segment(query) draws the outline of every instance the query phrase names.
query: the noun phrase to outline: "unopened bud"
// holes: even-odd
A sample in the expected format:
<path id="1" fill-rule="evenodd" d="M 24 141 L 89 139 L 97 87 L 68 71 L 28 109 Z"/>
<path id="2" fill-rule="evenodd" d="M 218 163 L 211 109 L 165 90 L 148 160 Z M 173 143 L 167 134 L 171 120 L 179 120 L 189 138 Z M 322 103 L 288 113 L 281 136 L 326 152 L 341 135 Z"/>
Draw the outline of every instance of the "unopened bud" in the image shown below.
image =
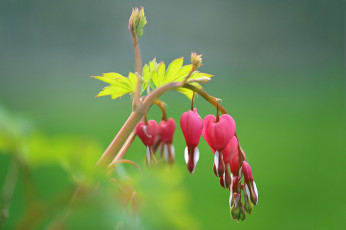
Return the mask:
<path id="1" fill-rule="evenodd" d="M 192 65 L 196 68 L 199 68 L 202 64 L 202 54 L 198 55 L 194 52 L 191 52 L 191 61 Z"/>
<path id="2" fill-rule="evenodd" d="M 253 180 L 253 178 L 251 168 L 249 164 L 245 161 L 243 161 L 242 170 L 242 172 L 244 176 L 245 182 L 252 182 Z"/>
<path id="3" fill-rule="evenodd" d="M 229 171 L 226 165 L 225 171 L 222 177 L 219 178 L 219 182 L 222 187 L 225 188 L 229 189 L 232 181 Z"/>
<path id="4" fill-rule="evenodd" d="M 244 210 L 249 214 L 251 214 L 253 207 L 252 203 L 248 200 L 250 199 L 249 197 L 250 191 L 249 193 L 248 188 L 246 184 L 244 186 L 244 184 L 240 187 L 242 187 L 244 195 Z"/>
<path id="5" fill-rule="evenodd" d="M 139 10 L 137 7 L 132 9 L 132 13 L 129 20 L 129 29 L 131 33 L 132 36 L 136 39 L 142 36 L 143 32 L 143 27 L 146 25 L 147 21 L 144 13 L 144 9 L 142 6 Z"/>
<path id="6" fill-rule="evenodd" d="M 239 183 L 240 179 L 239 176 L 233 176 L 231 185 L 232 191 L 233 191 L 235 192 L 239 190 Z"/>

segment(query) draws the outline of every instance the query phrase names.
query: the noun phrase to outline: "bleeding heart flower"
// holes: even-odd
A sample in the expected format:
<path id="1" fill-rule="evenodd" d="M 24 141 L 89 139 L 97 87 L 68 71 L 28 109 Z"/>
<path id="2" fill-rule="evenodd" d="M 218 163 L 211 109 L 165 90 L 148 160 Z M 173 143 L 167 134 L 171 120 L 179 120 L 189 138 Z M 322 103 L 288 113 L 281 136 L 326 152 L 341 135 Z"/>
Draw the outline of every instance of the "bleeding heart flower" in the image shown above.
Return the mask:
<path id="1" fill-rule="evenodd" d="M 169 118 L 167 121 L 163 120 L 159 123 L 159 133 L 161 138 L 163 142 L 167 144 L 171 144 L 173 141 L 173 136 L 175 131 L 176 125 L 176 124 L 173 118 Z"/>
<path id="2" fill-rule="evenodd" d="M 152 161 L 156 161 L 156 160 L 153 154 L 152 147 L 155 141 L 156 137 L 158 133 L 159 127 L 156 121 L 150 119 L 146 125 L 144 122 L 139 122 L 136 127 L 136 133 L 142 141 L 147 147 L 146 160 L 146 162 L 150 165 Z"/>
<path id="3" fill-rule="evenodd" d="M 248 197 L 250 197 L 251 201 L 254 205 L 256 205 L 258 201 L 258 193 L 257 189 L 256 184 L 253 179 L 251 168 L 249 164 L 245 161 L 243 161 L 242 170 L 243 176 L 244 174 L 245 186 L 245 190 Z"/>
<path id="4" fill-rule="evenodd" d="M 206 116 L 203 121 L 203 136 L 206 141 L 215 152 L 213 170 L 216 176 L 221 177 L 225 172 L 225 166 L 222 152 L 227 146 L 235 135 L 236 127 L 235 123 L 232 117 L 227 114 L 224 114 L 217 119 L 215 116 L 211 115 Z"/>
<path id="5" fill-rule="evenodd" d="M 199 159 L 199 151 L 197 147 L 199 143 L 200 138 L 202 131 L 202 120 L 198 113 L 196 108 L 193 109 L 186 112 L 181 116 L 180 123 L 182 131 L 184 135 L 187 147 L 185 149 L 185 159 L 187 166 L 188 172 L 193 173 L 195 169 L 197 163 Z"/>
<path id="6" fill-rule="evenodd" d="M 167 163 L 174 163 L 175 153 L 174 147 L 172 143 L 173 141 L 173 136 L 175 131 L 176 125 L 174 119 L 170 118 L 167 121 L 163 120 L 160 122 L 159 127 L 159 133 L 163 144 L 162 148 L 164 157 Z"/>
<path id="7" fill-rule="evenodd" d="M 233 153 L 233 155 L 230 162 L 229 161 L 230 169 L 233 177 L 234 176 L 238 176 L 239 174 L 240 167 L 239 162 L 239 158 L 238 149 L 234 155 Z"/>
<path id="8" fill-rule="evenodd" d="M 223 161 L 224 159 L 225 164 L 231 162 L 231 160 L 233 155 L 238 152 L 238 141 L 236 137 L 234 136 L 230 141 L 226 147 L 222 152 L 223 156 Z"/>

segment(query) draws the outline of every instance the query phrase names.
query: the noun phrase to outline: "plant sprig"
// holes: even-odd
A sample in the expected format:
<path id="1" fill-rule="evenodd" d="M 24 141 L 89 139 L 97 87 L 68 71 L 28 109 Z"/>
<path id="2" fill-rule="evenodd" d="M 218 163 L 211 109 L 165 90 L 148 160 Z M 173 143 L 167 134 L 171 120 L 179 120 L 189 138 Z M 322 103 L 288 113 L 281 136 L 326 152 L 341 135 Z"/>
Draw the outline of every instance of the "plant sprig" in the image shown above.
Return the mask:
<path id="1" fill-rule="evenodd" d="M 214 76 L 207 73 L 203 73 L 196 70 L 194 72 L 194 64 L 183 65 L 184 58 L 182 57 L 172 61 L 167 68 L 164 62 L 157 63 L 155 58 L 143 67 L 143 73 L 141 77 L 141 95 L 144 93 L 146 88 L 153 90 L 166 84 L 174 82 L 186 82 L 200 89 L 203 88 L 200 83 L 206 83 Z M 101 76 L 92 76 L 94 78 L 110 84 L 110 85 L 104 88 L 96 97 L 110 95 L 114 99 L 122 96 L 126 94 L 134 94 L 136 90 L 136 85 L 137 77 L 134 73 L 130 72 L 127 78 L 117 73 L 105 73 Z M 191 101 L 194 94 L 192 90 L 181 87 L 175 90 L 186 95 Z"/>

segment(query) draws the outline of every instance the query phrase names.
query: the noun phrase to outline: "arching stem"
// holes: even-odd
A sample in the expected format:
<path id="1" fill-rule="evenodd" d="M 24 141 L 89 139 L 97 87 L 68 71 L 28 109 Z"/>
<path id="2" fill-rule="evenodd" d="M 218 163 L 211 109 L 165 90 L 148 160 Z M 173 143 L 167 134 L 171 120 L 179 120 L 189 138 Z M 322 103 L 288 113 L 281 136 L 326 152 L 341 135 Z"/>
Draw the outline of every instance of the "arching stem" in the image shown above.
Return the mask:
<path id="1" fill-rule="evenodd" d="M 216 107 L 218 106 L 221 113 L 225 114 L 227 112 L 223 106 L 219 104 L 218 100 L 210 95 L 204 91 L 192 85 L 188 84 L 184 84 L 181 82 L 172 82 L 155 89 L 148 95 L 144 99 L 140 105 L 136 110 L 132 112 L 127 120 L 103 154 L 96 165 L 101 167 L 106 168 L 115 156 L 117 160 L 120 159 L 126 154 L 123 152 L 119 152 L 122 147 L 137 124 L 148 111 L 156 99 L 157 99 L 164 93 L 181 87 L 189 89 L 200 95 L 207 101 L 211 104 Z"/>
<path id="2" fill-rule="evenodd" d="M 194 106 L 195 92 L 194 90 L 193 93 L 193 94 L 191 102 L 191 110 L 193 110 Z"/>
<path id="3" fill-rule="evenodd" d="M 165 121 L 167 121 L 167 118 L 165 108 L 165 103 L 163 101 L 159 100 L 154 100 L 154 104 L 155 104 L 160 108 L 161 112 L 162 116 L 161 114 L 161 119 Z"/>

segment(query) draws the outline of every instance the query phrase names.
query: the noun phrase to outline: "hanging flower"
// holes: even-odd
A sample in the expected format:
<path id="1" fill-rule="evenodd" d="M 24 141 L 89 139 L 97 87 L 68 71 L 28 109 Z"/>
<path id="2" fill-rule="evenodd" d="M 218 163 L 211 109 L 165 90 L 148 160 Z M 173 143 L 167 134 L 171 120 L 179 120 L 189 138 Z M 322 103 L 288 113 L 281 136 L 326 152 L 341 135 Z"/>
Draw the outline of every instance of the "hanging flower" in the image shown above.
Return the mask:
<path id="1" fill-rule="evenodd" d="M 258 201 L 258 193 L 256 184 L 253 179 L 251 168 L 249 164 L 245 161 L 243 161 L 242 170 L 243 176 L 244 174 L 245 186 L 245 190 L 248 197 L 250 197 L 251 201 L 254 205 L 257 205 Z"/>
<path id="2" fill-rule="evenodd" d="M 151 166 L 151 163 L 156 161 L 156 160 L 153 154 L 152 147 L 154 144 L 156 137 L 158 133 L 159 127 L 156 121 L 150 119 L 146 125 L 144 122 L 139 122 L 136 127 L 136 133 L 144 144 L 146 145 L 146 163 Z"/>
<path id="3" fill-rule="evenodd" d="M 184 155 L 187 166 L 189 173 L 193 173 L 195 170 L 196 165 L 199 159 L 199 151 L 197 147 L 199 143 L 200 138 L 202 131 L 202 120 L 198 113 L 196 108 L 192 109 L 194 110 L 190 110 L 182 114 L 180 121 L 181 128 L 184 135 L 187 147 L 185 149 L 185 153 Z"/>
<path id="4" fill-rule="evenodd" d="M 203 136 L 206 141 L 215 152 L 213 170 L 216 176 L 222 177 L 225 172 L 226 167 L 223 158 L 222 152 L 227 146 L 235 134 L 236 128 L 235 122 L 231 116 L 227 114 L 225 114 L 217 118 L 213 115 L 209 115 L 204 118 L 203 123 Z"/>
<path id="5" fill-rule="evenodd" d="M 173 118 L 169 118 L 166 122 L 166 120 L 162 120 L 159 124 L 159 133 L 163 146 L 162 145 L 163 151 L 163 155 L 166 162 L 170 163 L 174 163 L 175 153 L 174 147 L 172 143 L 173 142 L 173 138 L 176 127 L 176 124 Z"/>

